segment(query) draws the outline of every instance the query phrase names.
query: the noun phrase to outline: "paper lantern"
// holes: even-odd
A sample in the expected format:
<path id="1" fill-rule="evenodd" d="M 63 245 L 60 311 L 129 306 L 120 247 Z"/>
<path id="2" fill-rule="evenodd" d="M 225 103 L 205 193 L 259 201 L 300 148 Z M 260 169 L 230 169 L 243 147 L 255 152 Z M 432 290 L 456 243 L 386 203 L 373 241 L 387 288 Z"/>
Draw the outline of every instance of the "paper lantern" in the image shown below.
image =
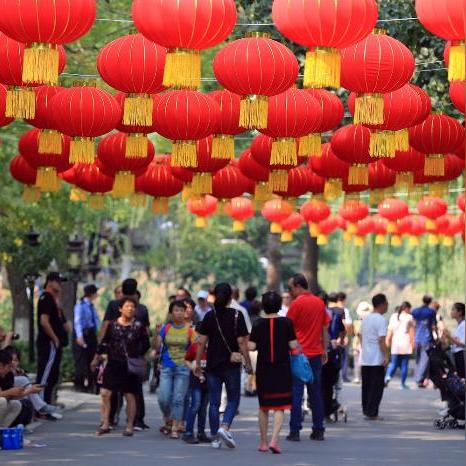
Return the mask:
<path id="1" fill-rule="evenodd" d="M 163 0 L 134 0 L 132 6 L 132 16 L 136 27 L 145 36 L 156 43 L 166 47 L 168 51 L 163 79 L 163 84 L 168 87 L 174 86 L 194 89 L 200 87 L 201 69 L 200 50 L 213 47 L 226 39 L 232 32 L 237 20 L 236 7 L 234 0 L 221 0 L 212 2 L 211 0 L 181 0 L 174 2 Z"/>
<path id="2" fill-rule="evenodd" d="M 410 147 L 408 151 L 395 151 L 395 157 L 389 158 L 383 158 L 382 163 L 387 167 L 396 172 L 396 188 L 401 190 L 402 189 L 408 190 L 412 188 L 414 182 L 413 177 L 413 173 L 419 170 L 423 170 L 425 159 L 425 155 Z"/>
<path id="3" fill-rule="evenodd" d="M 311 237 L 318 237 L 320 232 L 318 223 L 328 218 L 331 214 L 330 208 L 326 202 L 317 199 L 313 199 L 305 202 L 300 209 L 300 213 L 304 219 L 308 223 L 309 229 L 309 233 Z"/>
<path id="4" fill-rule="evenodd" d="M 355 226 L 354 237 L 353 241 L 355 246 L 360 247 L 364 246 L 365 242 L 365 237 L 370 234 L 374 232 L 374 223 L 372 217 L 367 217 L 357 222 Z"/>
<path id="5" fill-rule="evenodd" d="M 272 189 L 269 183 L 270 172 L 268 168 L 258 163 L 252 156 L 250 149 L 247 149 L 240 154 L 238 167 L 243 174 L 244 175 L 255 183 L 254 198 L 257 201 L 264 201 L 270 199 L 272 193 Z"/>
<path id="6" fill-rule="evenodd" d="M 404 201 L 400 199 L 394 198 L 390 198 L 382 201 L 378 206 L 378 211 L 379 215 L 385 218 L 389 221 L 387 228 L 387 233 L 397 233 L 397 222 L 408 215 L 409 215 L 409 209 L 408 204 Z"/>
<path id="7" fill-rule="evenodd" d="M 230 91 L 241 96 L 240 113 L 240 126 L 244 128 L 252 128 L 263 129 L 267 127 L 268 104 L 268 97 L 282 93 L 291 87 L 295 82 L 298 76 L 299 67 L 298 62 L 292 51 L 282 44 L 267 37 L 260 37 L 260 33 L 255 35 L 258 37 L 248 37 L 236 40 L 223 47 L 216 55 L 213 62 L 213 70 L 219 84 Z"/>
<path id="8" fill-rule="evenodd" d="M 328 236 L 334 232 L 339 227 L 340 223 L 338 216 L 329 216 L 328 218 L 320 222 L 318 226 L 319 232 L 317 239 L 317 244 L 320 246 L 328 244 Z"/>
<path id="9" fill-rule="evenodd" d="M 325 0 L 321 1 L 311 0 L 274 0 L 272 10 L 272 18 L 278 30 L 287 38 L 301 45 L 309 48 L 306 57 L 304 73 L 304 87 L 340 87 L 340 53 L 338 49 L 351 45 L 365 38 L 375 26 L 378 14 L 376 1 L 372 0 Z"/>
<path id="10" fill-rule="evenodd" d="M 254 208 L 251 200 L 247 198 L 241 197 L 234 197 L 230 202 L 225 205 L 224 209 L 226 214 L 233 219 L 233 232 L 240 232 L 245 231 L 245 222 L 254 216 Z"/>
<path id="11" fill-rule="evenodd" d="M 289 200 L 297 198 L 307 193 L 309 186 L 309 172 L 306 168 L 302 166 L 298 166 L 288 171 L 287 190 L 274 190 L 274 193 Z"/>
<path id="12" fill-rule="evenodd" d="M 86 192 L 90 193 L 89 200 L 89 208 L 97 210 L 103 210 L 105 203 L 104 194 L 111 191 L 114 181 L 113 177 L 110 176 L 103 172 L 103 171 L 97 163 L 91 164 L 79 164 L 75 165 L 75 182 L 78 187 Z"/>
<path id="13" fill-rule="evenodd" d="M 354 233 L 356 223 L 365 218 L 369 213 L 369 209 L 367 205 L 359 201 L 355 200 L 350 200 L 345 202 L 338 208 L 338 213 L 345 221 L 350 222 L 346 229 L 350 233 Z"/>
<path id="14" fill-rule="evenodd" d="M 218 199 L 222 200 L 236 198 L 241 196 L 248 190 L 250 182 L 242 173 L 239 168 L 231 165 L 228 165 L 215 173 L 212 178 L 212 194 Z"/>
<path id="15" fill-rule="evenodd" d="M 318 128 L 317 132 L 324 133 L 329 131 L 339 126 L 344 116 L 344 106 L 340 99 L 332 92 L 322 89 L 309 88 L 304 90 L 317 100 L 320 105 L 321 109 L 322 118 L 320 126 Z"/>
<path id="16" fill-rule="evenodd" d="M 212 134 L 217 126 L 220 115 L 219 105 L 209 96 L 193 90 L 176 90 L 167 92 L 161 95 L 157 102 L 156 112 L 157 116 L 156 121 L 157 132 L 164 137 L 173 141 L 172 154 L 172 166 L 197 167 L 196 146 L 196 141 Z"/>
<path id="17" fill-rule="evenodd" d="M 189 199 L 186 205 L 188 210 L 193 214 L 196 215 L 195 226 L 197 228 L 205 228 L 207 225 L 207 218 L 215 213 L 217 206 L 217 200 L 214 196 L 206 195 L 199 198 L 195 198 Z"/>
<path id="18" fill-rule="evenodd" d="M 375 245 L 384 245 L 386 242 L 386 237 L 388 225 L 388 220 L 381 216 L 377 214 L 372 216 L 373 228 L 373 232 L 376 236 L 374 241 Z"/>
<path id="19" fill-rule="evenodd" d="M 289 242 L 293 240 L 293 232 L 298 229 L 303 225 L 304 221 L 303 217 L 297 212 L 293 212 L 284 220 L 280 224 L 282 230 L 281 237 L 281 242 Z"/>
<path id="20" fill-rule="evenodd" d="M 462 113 L 465 114 L 465 96 L 466 90 L 465 81 L 453 81 L 450 83 L 449 92 L 450 98 L 455 107 Z"/>
<path id="21" fill-rule="evenodd" d="M 354 122 L 375 125 L 384 124 L 384 100 L 382 94 L 395 91 L 407 83 L 412 77 L 415 66 L 415 61 L 412 53 L 406 46 L 397 40 L 388 36 L 381 30 L 377 30 L 359 42 L 342 50 L 341 61 L 341 82 L 343 87 L 358 94 L 355 101 Z"/>
<path id="22" fill-rule="evenodd" d="M 308 173 L 307 179 L 308 183 L 307 191 L 318 197 L 322 196 L 323 197 L 325 189 L 326 182 L 325 178 L 318 175 L 314 172 L 310 166 L 306 165 L 301 168 L 306 170 Z"/>
<path id="23" fill-rule="evenodd" d="M 40 197 L 40 189 L 36 187 L 37 170 L 34 166 L 30 165 L 26 159 L 22 155 L 17 155 L 11 159 L 9 166 L 9 170 L 12 177 L 17 181 L 25 185 L 22 198 L 25 203 L 30 203 L 37 202 Z"/>
<path id="24" fill-rule="evenodd" d="M 440 198 L 428 196 L 426 196 L 418 202 L 417 207 L 419 214 L 427 218 L 426 225 L 426 229 L 432 231 L 436 228 L 435 220 L 439 217 L 446 214 L 448 209 L 448 205 L 447 202 Z"/>
<path id="25" fill-rule="evenodd" d="M 24 52 L 22 79 L 23 83 L 50 84 L 57 84 L 59 72 L 59 56 L 58 45 L 75 41 L 88 32 L 94 22 L 96 14 L 96 0 L 0 0 L 0 9 L 2 13 L 0 20 L 0 30 L 16 41 L 28 44 Z"/>
<path id="26" fill-rule="evenodd" d="M 267 219 L 271 223 L 270 230 L 271 233 L 282 233 L 281 222 L 287 218 L 293 211 L 292 205 L 288 202 L 284 200 L 280 199 L 273 199 L 265 202 L 264 206 L 261 211 L 262 216 Z"/>
<path id="27" fill-rule="evenodd" d="M 396 173 L 392 170 L 383 164 L 382 159 L 376 162 L 369 165 L 369 178 L 370 198 L 370 202 L 373 203 L 379 202 L 385 197 L 385 193 L 387 189 L 394 187 L 396 180 Z"/>

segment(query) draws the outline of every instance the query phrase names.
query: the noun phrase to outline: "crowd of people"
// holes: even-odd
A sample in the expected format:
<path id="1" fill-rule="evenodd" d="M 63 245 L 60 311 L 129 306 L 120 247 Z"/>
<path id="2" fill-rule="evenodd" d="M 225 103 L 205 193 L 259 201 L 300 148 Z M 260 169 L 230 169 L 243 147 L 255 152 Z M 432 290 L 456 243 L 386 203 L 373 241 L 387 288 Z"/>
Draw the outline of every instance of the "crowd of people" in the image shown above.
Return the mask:
<path id="1" fill-rule="evenodd" d="M 437 316 L 438 304 L 429 296 L 424 296 L 422 305 L 414 310 L 409 302 L 402 302 L 387 321 L 384 316 L 390 304 L 384 294 L 376 294 L 370 302 L 360 302 L 353 317 L 347 306 L 345 292 L 317 296 L 311 293 L 305 275 L 295 274 L 289 279 L 286 293 L 268 291 L 259 299 L 256 287 L 248 287 L 241 302 L 239 289 L 226 283 L 219 283 L 211 290 L 198 290 L 195 302 L 187 289 L 181 287 L 169 299 L 168 311 L 164 323 L 151 329 L 148 308 L 142 303 L 137 281 L 130 277 L 114 290 L 114 299 L 108 305 L 102 322 L 94 305 L 99 290 L 92 284 L 85 286 L 83 296 L 75 305 L 72 331 L 59 304 L 61 281 L 59 273 L 49 273 L 38 303 L 37 376 L 34 383 L 21 368 L 21 355 L 11 342 L 12 334 L 0 329 L 0 427 L 29 424 L 34 416 L 55 420 L 63 417 L 55 404 L 62 352 L 71 334 L 75 368 L 74 386 L 76 390 L 101 394 L 101 413 L 97 436 L 107 435 L 118 426 L 122 407 L 126 403 L 126 425 L 121 434 L 130 438 L 137 431 L 149 429 L 145 421 L 144 382 L 148 379 L 147 366 L 151 366 L 151 378 L 156 381 L 158 403 L 164 420 L 159 432 L 172 439 L 181 439 L 189 444 L 210 443 L 213 448 L 237 446 L 230 428 L 238 412 L 242 394 L 258 398 L 260 439 L 258 452 L 281 453 L 279 438 L 286 410 L 290 410 L 288 441 L 300 441 L 305 410 L 312 410 L 311 440 L 324 441 L 326 423 L 335 421 L 344 409 L 340 401 L 342 382 L 349 381 L 348 360 L 353 360 L 353 383 L 361 383 L 361 401 L 364 418 L 369 421 L 382 421 L 379 412 L 384 390 L 400 368 L 400 389 L 408 389 L 409 360 L 415 354 L 415 383 L 420 389 L 428 386 L 429 352 L 433 344 L 450 346 L 458 376 L 464 380 L 465 318 L 465 303 L 454 303 L 450 315 L 459 324 L 451 334 Z M 290 355 L 303 355 L 308 361 L 312 378 L 304 383 L 293 372 Z M 269 437 L 269 412 L 273 412 L 272 430 Z"/>

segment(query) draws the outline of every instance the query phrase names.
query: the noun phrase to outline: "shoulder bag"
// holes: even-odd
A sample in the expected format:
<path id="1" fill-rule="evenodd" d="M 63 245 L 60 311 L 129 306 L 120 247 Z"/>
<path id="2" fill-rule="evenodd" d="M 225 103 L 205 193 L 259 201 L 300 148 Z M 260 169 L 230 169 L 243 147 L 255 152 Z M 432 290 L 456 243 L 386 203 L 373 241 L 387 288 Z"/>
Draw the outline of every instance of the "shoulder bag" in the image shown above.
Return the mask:
<path id="1" fill-rule="evenodd" d="M 243 358 L 240 352 L 233 352 L 228 344 L 228 343 L 224 335 L 218 320 L 217 314 L 215 308 L 214 310 L 214 314 L 218 330 L 222 339 L 224 342 L 230 354 L 230 362 L 234 364 L 239 364 L 243 363 Z M 237 333 L 237 328 L 238 312 L 240 311 L 236 311 L 235 316 L 234 333 L 235 337 Z"/>
<path id="2" fill-rule="evenodd" d="M 133 357 L 129 357 L 127 350 L 126 341 L 123 345 L 124 351 L 127 359 L 127 363 L 128 373 L 137 377 L 141 381 L 145 380 L 146 374 L 146 367 L 147 369 L 146 361 L 144 356 Z"/>

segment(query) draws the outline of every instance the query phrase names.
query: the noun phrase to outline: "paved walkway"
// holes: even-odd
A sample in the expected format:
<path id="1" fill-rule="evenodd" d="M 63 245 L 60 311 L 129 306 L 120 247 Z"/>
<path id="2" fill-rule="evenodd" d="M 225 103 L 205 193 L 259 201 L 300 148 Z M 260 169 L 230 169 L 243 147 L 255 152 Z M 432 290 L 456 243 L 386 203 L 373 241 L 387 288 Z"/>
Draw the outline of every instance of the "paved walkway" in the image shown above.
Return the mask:
<path id="1" fill-rule="evenodd" d="M 436 391 L 430 389 L 401 391 L 394 386 L 385 391 L 381 413 L 385 418 L 384 422 L 370 423 L 363 420 L 359 407 L 360 387 L 349 384 L 344 387 L 344 400 L 349 412 L 348 423 L 333 424 L 328 426 L 325 443 L 311 442 L 308 438 L 310 430 L 308 422 L 300 443 L 281 442 L 284 450 L 284 455 L 261 454 L 257 452 L 258 432 L 256 417 L 257 405 L 256 399 L 242 398 L 241 413 L 236 419 L 233 431 L 239 448 L 233 450 L 212 450 L 209 445 L 191 446 L 179 441 L 169 439 L 159 434 L 160 415 L 154 395 L 147 395 L 147 421 L 153 428 L 149 431 L 139 433 L 133 438 L 123 438 L 120 431 L 102 438 L 96 438 L 94 434 L 99 418 L 97 396 L 75 396 L 71 393 L 62 394 L 62 398 L 75 401 L 76 409 L 67 413 L 62 421 L 45 423 L 30 436 L 31 440 L 48 445 L 43 449 L 28 448 L 15 452 L 0 451 L 0 465 L 141 466 L 147 465 L 232 466 L 322 466 L 351 465 L 366 466 L 400 464 L 417 466 L 464 465 L 465 450 L 464 431 L 439 431 L 433 428 L 432 421 L 441 405 Z"/>

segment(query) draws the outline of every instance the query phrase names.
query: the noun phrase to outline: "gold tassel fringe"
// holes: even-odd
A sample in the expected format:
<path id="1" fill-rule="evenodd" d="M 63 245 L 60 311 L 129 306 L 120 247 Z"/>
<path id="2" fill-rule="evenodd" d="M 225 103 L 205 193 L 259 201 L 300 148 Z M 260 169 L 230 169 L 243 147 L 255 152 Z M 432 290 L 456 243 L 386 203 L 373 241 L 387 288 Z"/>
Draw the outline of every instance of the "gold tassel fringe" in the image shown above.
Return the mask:
<path id="1" fill-rule="evenodd" d="M 444 176 L 444 158 L 443 154 L 436 154 L 434 155 L 430 155 L 426 156 L 425 160 L 424 169 L 424 176 Z"/>
<path id="2" fill-rule="evenodd" d="M 271 187 L 269 182 L 257 182 L 255 186 L 254 196 L 254 200 L 257 201 L 266 201 L 270 199 L 272 195 L 272 192 Z"/>
<path id="3" fill-rule="evenodd" d="M 154 198 L 152 203 L 151 210 L 153 214 L 158 215 L 167 215 L 169 212 L 169 199 L 165 197 L 160 197 L 162 198 Z"/>
<path id="4" fill-rule="evenodd" d="M 31 204 L 39 201 L 41 194 L 40 190 L 34 186 L 28 186 L 28 185 L 24 187 L 24 192 L 23 190 L 22 198 L 23 202 L 27 204 Z"/>
<path id="5" fill-rule="evenodd" d="M 122 171 L 116 173 L 113 185 L 112 194 L 113 198 L 123 198 L 128 196 L 134 193 L 135 185 L 135 176 L 132 172 Z"/>
<path id="6" fill-rule="evenodd" d="M 377 204 L 382 201 L 385 197 L 384 190 L 382 189 L 374 189 L 369 191 L 369 203 L 372 204 Z"/>
<path id="7" fill-rule="evenodd" d="M 438 235 L 434 234 L 429 234 L 428 237 L 428 241 L 427 241 L 429 246 L 435 246 L 439 244 L 439 239 Z"/>
<path id="8" fill-rule="evenodd" d="M 293 232 L 288 230 L 281 232 L 281 239 L 280 237 L 281 242 L 291 242 L 293 239 Z"/>
<path id="9" fill-rule="evenodd" d="M 299 139 L 299 147 L 298 154 L 301 156 L 312 156 L 319 157 L 322 155 L 322 151 L 321 134 L 319 133 L 312 133 Z"/>
<path id="10" fill-rule="evenodd" d="M 382 234 L 377 234 L 375 238 L 375 244 L 381 246 L 379 245 L 384 245 L 386 241 L 386 236 Z"/>
<path id="11" fill-rule="evenodd" d="M 191 188 L 193 193 L 198 195 L 203 194 L 208 194 L 212 193 L 212 174 L 208 172 L 202 172 L 200 173 L 195 173 L 192 180 Z"/>
<path id="12" fill-rule="evenodd" d="M 181 167 L 196 168 L 198 164 L 197 161 L 197 152 L 196 141 L 184 140 L 174 141 L 172 148 L 172 165 L 177 167 Z"/>
<path id="13" fill-rule="evenodd" d="M 281 234 L 282 232 L 282 228 L 280 223 L 276 222 L 272 222 L 270 226 L 270 233 L 277 234 Z"/>
<path id="14" fill-rule="evenodd" d="M 234 232 L 241 232 L 245 231 L 246 227 L 244 222 L 236 220 L 233 221 L 233 226 L 232 228 Z"/>
<path id="15" fill-rule="evenodd" d="M 127 135 L 126 139 L 125 148 L 125 154 L 126 158 L 142 158 L 147 157 L 148 147 L 148 141 L 147 137 L 143 134 L 136 133 L 132 133 Z"/>
<path id="16" fill-rule="evenodd" d="M 77 137 L 72 139 L 70 144 L 70 148 L 69 163 L 75 163 L 92 164 L 95 160 L 95 146 L 93 138 L 81 137 Z"/>
<path id="17" fill-rule="evenodd" d="M 309 235 L 313 238 L 318 238 L 318 237 L 320 233 L 318 224 L 313 222 L 310 222 L 309 225 Z"/>
<path id="18" fill-rule="evenodd" d="M 403 244 L 402 237 L 398 235 L 392 235 L 390 239 L 390 243 L 392 247 L 401 247 Z"/>
<path id="19" fill-rule="evenodd" d="M 186 49 L 173 49 L 168 52 L 166 57 L 163 80 L 163 85 L 167 87 L 174 87 L 181 88 L 196 89 L 200 87 L 201 73 L 201 64 L 200 53 L 198 50 Z"/>
<path id="20" fill-rule="evenodd" d="M 123 122 L 125 125 L 138 126 L 151 126 L 153 123 L 152 114 L 153 116 L 153 99 L 147 95 L 130 95 L 125 97 L 124 101 L 123 118 Z"/>
<path id="21" fill-rule="evenodd" d="M 39 43 L 34 43 L 25 48 L 24 53 L 22 75 L 22 79 L 24 83 L 31 83 L 47 85 L 55 85 L 58 83 L 59 67 L 59 52 L 56 45 Z"/>
<path id="22" fill-rule="evenodd" d="M 62 154 L 62 134 L 56 130 L 46 129 L 42 129 L 39 134 L 38 143 L 38 152 L 41 154 Z"/>
<path id="23" fill-rule="evenodd" d="M 60 181 L 57 175 L 56 167 L 39 167 L 37 171 L 36 183 L 36 187 L 38 188 L 43 192 L 55 192 L 59 190 L 61 186 Z"/>
<path id="24" fill-rule="evenodd" d="M 375 131 L 370 133 L 370 149 L 369 149 L 371 157 L 388 157 L 392 158 L 395 157 L 396 152 L 395 133 L 394 131 Z"/>
<path id="25" fill-rule="evenodd" d="M 198 228 L 206 228 L 208 224 L 207 219 L 203 217 L 199 217 L 198 215 L 195 220 L 195 227 Z"/>
<path id="26" fill-rule="evenodd" d="M 94 193 L 89 196 L 88 203 L 88 205 L 90 209 L 99 210 L 103 210 L 105 206 L 105 199 L 103 195 L 99 193 Z"/>
<path id="27" fill-rule="evenodd" d="M 384 100 L 382 94 L 361 94 L 356 97 L 355 102 L 354 124 L 360 124 L 380 125 L 384 123 Z"/>
<path id="28" fill-rule="evenodd" d="M 435 182 L 428 185 L 428 189 L 429 193 L 430 196 L 439 197 L 445 197 L 448 193 L 449 183 L 447 182 Z"/>
<path id="29" fill-rule="evenodd" d="M 431 219 L 426 219 L 426 221 L 425 226 L 427 231 L 432 231 L 436 229 L 436 224 L 435 220 Z"/>
<path id="30" fill-rule="evenodd" d="M 272 145 L 271 152 L 270 165 L 291 165 L 296 166 L 298 163 L 297 158 L 296 143 L 293 138 L 279 138 L 273 140 Z"/>
<path id="31" fill-rule="evenodd" d="M 409 238 L 409 246 L 419 246 L 420 242 L 419 238 L 416 236 L 411 235 Z"/>
<path id="32" fill-rule="evenodd" d="M 342 179 L 338 179 L 334 178 L 336 179 L 330 179 L 326 180 L 324 188 L 324 196 L 325 200 L 335 200 L 339 198 L 341 196 L 342 192 Z"/>
<path id="33" fill-rule="evenodd" d="M 352 240 L 353 239 L 353 235 L 347 231 L 344 231 L 342 236 L 343 240 L 343 241 L 348 242 Z"/>
<path id="34" fill-rule="evenodd" d="M 312 50 L 307 51 L 305 59 L 304 76 L 304 87 L 313 87 L 318 88 L 329 87 L 340 88 L 340 81 L 341 63 L 340 52 L 338 49 L 323 47 L 317 47 Z"/>
<path id="35" fill-rule="evenodd" d="M 147 196 L 143 193 L 132 193 L 130 197 L 130 202 L 129 200 L 130 206 L 131 206 L 135 208 L 145 208 L 147 205 Z"/>
<path id="36" fill-rule="evenodd" d="M 73 186 L 70 191 L 69 200 L 72 202 L 82 202 L 87 200 L 87 193 L 81 189 L 77 187 Z"/>
<path id="37" fill-rule="evenodd" d="M 442 241 L 442 245 L 446 247 L 453 247 L 455 243 L 454 238 L 455 237 L 449 236 L 444 236 L 443 240 Z"/>
<path id="38" fill-rule="evenodd" d="M 409 150 L 409 133 L 407 128 L 406 128 L 394 132 L 395 146 L 395 147 L 397 151 L 406 152 Z"/>
<path id="39" fill-rule="evenodd" d="M 181 195 L 182 202 L 187 202 L 192 196 L 191 182 L 183 186 L 183 189 Z"/>
<path id="40" fill-rule="evenodd" d="M 240 126 L 247 129 L 263 129 L 267 128 L 268 106 L 268 100 L 267 96 L 251 95 L 241 99 L 240 105 Z"/>
<path id="41" fill-rule="evenodd" d="M 214 135 L 212 142 L 212 147 L 211 154 L 212 158 L 221 159 L 234 159 L 234 147 L 235 149 L 234 137 L 231 135 L 224 134 Z"/>
<path id="42" fill-rule="evenodd" d="M 357 247 L 363 247 L 365 243 L 365 238 L 362 236 L 355 236 L 354 239 L 354 245 Z"/>
<path id="43" fill-rule="evenodd" d="M 317 238 L 317 245 L 321 246 L 329 244 L 328 243 L 328 236 L 324 234 L 319 234 Z"/>
<path id="44" fill-rule="evenodd" d="M 413 177 L 413 173 L 409 172 L 400 172 L 396 174 L 395 190 L 400 191 L 408 191 L 412 188 L 414 184 Z"/>
<path id="45" fill-rule="evenodd" d="M 465 81 L 466 78 L 465 74 L 465 45 L 464 41 L 459 43 L 451 46 L 450 51 L 449 59 L 448 76 L 448 80 L 451 81 L 459 80 L 460 81 Z"/>
<path id="46" fill-rule="evenodd" d="M 29 88 L 8 88 L 6 98 L 5 116 L 9 118 L 26 119 L 33 119 L 35 116 L 35 94 L 33 90 Z"/>
<path id="47" fill-rule="evenodd" d="M 351 165 L 349 169 L 348 180 L 348 185 L 368 185 L 368 165 L 363 165 L 358 164 L 356 165 Z"/>
<path id="48" fill-rule="evenodd" d="M 288 188 L 288 172 L 285 170 L 275 170 L 270 173 L 269 183 L 272 191 L 286 191 Z"/>

